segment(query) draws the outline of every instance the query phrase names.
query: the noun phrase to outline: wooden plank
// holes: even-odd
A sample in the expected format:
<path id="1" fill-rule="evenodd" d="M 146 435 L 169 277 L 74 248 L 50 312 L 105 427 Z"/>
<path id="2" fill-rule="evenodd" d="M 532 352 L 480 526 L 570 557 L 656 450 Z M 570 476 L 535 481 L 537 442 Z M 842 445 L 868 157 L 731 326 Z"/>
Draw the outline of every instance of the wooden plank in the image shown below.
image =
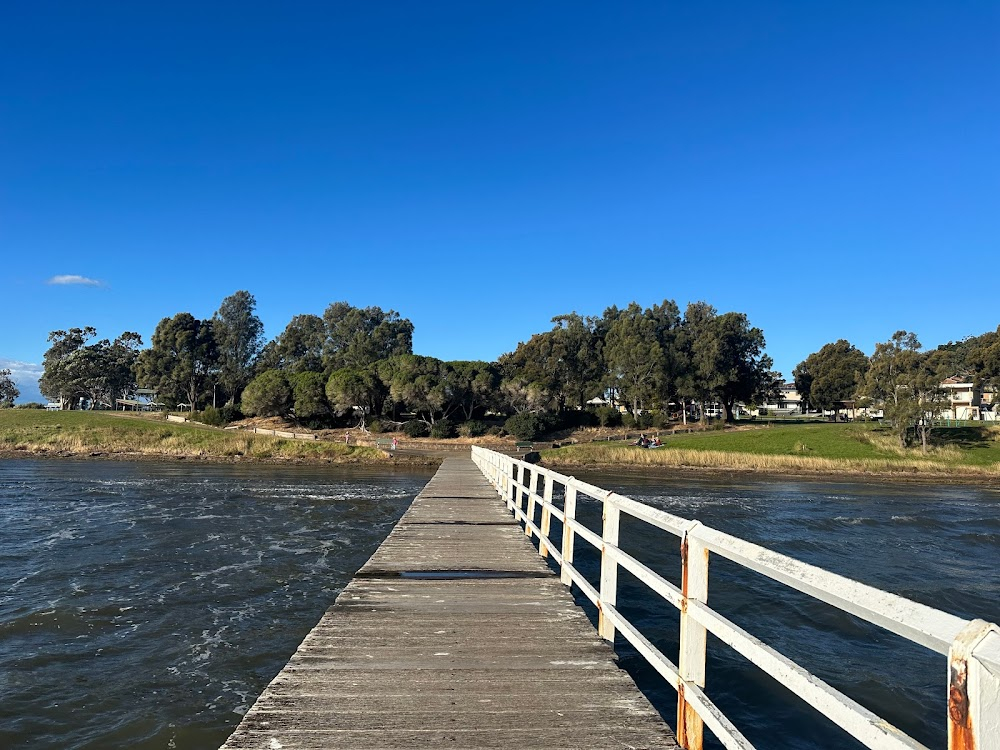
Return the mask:
<path id="1" fill-rule="evenodd" d="M 556 576 L 550 571 L 471 460 L 449 457 L 380 547 L 305 639 L 281 673 L 270 684 L 223 747 L 227 750 L 252 749 L 499 748 L 677 748 L 672 734 L 626 673 L 618 668 L 612 648 L 602 640 Z"/>

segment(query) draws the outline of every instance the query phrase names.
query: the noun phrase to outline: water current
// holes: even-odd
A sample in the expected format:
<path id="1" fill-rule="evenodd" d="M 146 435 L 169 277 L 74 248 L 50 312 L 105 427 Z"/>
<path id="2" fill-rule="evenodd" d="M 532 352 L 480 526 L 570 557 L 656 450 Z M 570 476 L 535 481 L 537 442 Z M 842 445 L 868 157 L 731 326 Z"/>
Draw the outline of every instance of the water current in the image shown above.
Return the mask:
<path id="1" fill-rule="evenodd" d="M 188 466 L 177 464 L 14 460 L 0 462 L 0 748 L 217 748 L 359 567 L 368 559 L 431 474 L 298 467 Z"/>
<path id="2" fill-rule="evenodd" d="M 216 748 L 357 569 L 365 562 L 431 474 L 332 468 L 13 460 L 0 463 L 0 748 Z M 1000 492 L 982 487 L 676 478 L 601 475 L 584 479 L 844 575 L 953 613 L 1000 622 Z M 709 599 L 722 613 L 931 747 L 945 747 L 945 659 L 728 563 L 713 558 Z M 856 748 L 846 736 L 797 702 L 795 697 L 710 637 L 708 692 L 758 748 Z M 677 612 L 622 573 L 619 605 L 670 658 L 677 658 Z M 676 582 L 679 568 L 675 537 L 625 521 L 622 536 L 625 549 Z M 650 668 L 619 641 L 622 663 L 671 722 L 675 695 Z M 580 518 L 595 526 L 600 522 L 598 504 L 581 501 Z M 577 561 L 594 579 L 597 563 L 580 546 Z"/>

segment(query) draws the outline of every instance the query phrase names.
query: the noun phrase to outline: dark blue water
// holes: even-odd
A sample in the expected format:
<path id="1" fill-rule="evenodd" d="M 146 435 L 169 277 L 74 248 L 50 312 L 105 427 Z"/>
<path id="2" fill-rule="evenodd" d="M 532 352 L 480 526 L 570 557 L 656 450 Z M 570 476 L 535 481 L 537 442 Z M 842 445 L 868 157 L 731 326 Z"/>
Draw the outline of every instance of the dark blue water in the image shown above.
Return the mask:
<path id="1" fill-rule="evenodd" d="M 306 468 L 191 466 L 173 464 L 0 460 L 0 748 L 218 748 L 354 573 L 374 551 L 430 474 Z"/>
<path id="2" fill-rule="evenodd" d="M 859 581 L 963 617 L 1000 621 L 1000 492 L 989 487 L 769 480 L 650 478 L 607 475 L 580 477 L 662 510 L 686 517 Z M 946 747 L 946 659 L 713 555 L 710 567 L 709 603 L 724 615 L 930 747 Z M 809 749 L 861 747 L 780 686 L 710 635 L 706 691 L 757 747 Z M 624 571 L 620 579 L 619 607 L 675 664 L 678 650 L 678 616 L 673 607 L 652 596 Z M 627 518 L 621 532 L 624 549 L 679 585 L 678 538 Z M 676 695 L 620 638 L 623 662 L 668 720 L 673 723 Z M 600 524 L 600 508 L 592 502 L 581 505 L 581 518 L 596 530 Z M 591 580 L 597 582 L 597 556 L 585 553 L 581 561 Z"/>
<path id="3" fill-rule="evenodd" d="M 431 474 L 297 467 L 186 466 L 171 464 L 15 460 L 0 462 L 0 748 L 215 748 L 221 743 L 352 575 L 368 558 Z M 649 478 L 601 475 L 587 480 L 850 577 L 966 617 L 1000 620 L 1000 494 L 988 488 L 875 484 Z M 711 569 L 710 602 L 724 614 L 931 747 L 945 747 L 945 659 L 716 558 Z M 857 746 L 736 655 L 710 638 L 708 692 L 759 748 L 849 748 Z M 622 574 L 619 606 L 670 658 L 677 659 L 677 612 Z M 624 548 L 676 582 L 679 568 L 676 537 L 625 521 Z M 656 674 L 619 641 L 622 661 L 670 722 L 676 697 Z M 595 581 L 597 560 L 578 545 L 578 561 Z M 583 500 L 580 516 L 597 528 L 600 509 Z"/>

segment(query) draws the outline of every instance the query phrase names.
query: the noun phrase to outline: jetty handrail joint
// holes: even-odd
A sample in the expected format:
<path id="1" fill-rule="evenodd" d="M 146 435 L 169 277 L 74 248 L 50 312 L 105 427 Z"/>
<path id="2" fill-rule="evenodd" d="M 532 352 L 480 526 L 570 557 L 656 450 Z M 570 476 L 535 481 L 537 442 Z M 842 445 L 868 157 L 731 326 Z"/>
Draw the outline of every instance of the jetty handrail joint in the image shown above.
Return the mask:
<path id="1" fill-rule="evenodd" d="M 710 700 L 704 691 L 707 632 L 722 641 L 869 748 L 927 750 L 921 744 L 713 610 L 707 603 L 709 556 L 713 553 L 948 657 L 948 750 L 1000 750 L 1000 626 L 980 620 L 967 620 L 804 563 L 742 539 L 539 466 L 477 446 L 472 448 L 473 460 L 525 528 L 525 535 L 538 537 L 540 555 L 550 555 L 559 566 L 563 584 L 575 584 L 599 609 L 599 635 L 612 642 L 619 631 L 678 693 L 677 739 L 685 750 L 701 750 L 704 725 L 730 750 L 752 750 L 753 746 Z M 680 664 L 674 665 L 616 609 L 619 566 L 680 611 Z M 681 550 L 681 586 L 674 585 L 619 548 L 621 513 L 678 536 Z M 599 588 L 592 585 L 573 565 L 577 537 L 601 552 Z M 580 493 L 603 503 L 603 533 L 597 534 L 575 519 Z M 562 540 L 549 539 L 549 522 L 553 516 L 562 523 Z M 554 503 L 552 492 L 557 484 L 565 490 L 562 509 Z M 533 520 L 540 506 L 541 525 Z M 538 493 L 539 480 L 543 480 L 543 495 Z"/>

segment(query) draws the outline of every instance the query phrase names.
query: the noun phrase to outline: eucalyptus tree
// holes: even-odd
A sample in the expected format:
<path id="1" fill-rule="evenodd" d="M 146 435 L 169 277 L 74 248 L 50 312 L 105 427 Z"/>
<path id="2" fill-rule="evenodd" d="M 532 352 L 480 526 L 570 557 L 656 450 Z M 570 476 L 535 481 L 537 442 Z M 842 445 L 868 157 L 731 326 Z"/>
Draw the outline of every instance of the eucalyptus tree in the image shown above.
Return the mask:
<path id="1" fill-rule="evenodd" d="M 295 315 L 281 334 L 267 344 L 262 351 L 258 361 L 257 370 L 262 371 L 268 369 L 282 369 L 292 373 L 311 372 L 323 372 L 323 350 L 326 340 L 326 325 L 321 317 L 309 314 Z"/>
<path id="2" fill-rule="evenodd" d="M 19 396 L 20 392 L 12 378 L 10 369 L 0 369 L 0 408 L 8 408 L 13 406 L 14 402 Z"/>
<path id="3" fill-rule="evenodd" d="M 340 412 L 354 412 L 360 416 L 362 429 L 369 419 L 379 416 L 388 395 L 388 388 L 374 366 L 370 367 L 345 367 L 334 371 L 327 380 L 325 391 L 329 403 L 334 410 Z"/>
<path id="4" fill-rule="evenodd" d="M 561 412 L 570 404 L 583 409 L 588 396 L 599 391 L 604 372 L 600 352 L 602 348 L 595 332 L 596 322 L 573 312 L 551 318 L 554 326 L 551 330 L 534 335 L 526 342 L 521 342 L 513 353 L 507 355 L 504 364 L 508 377 L 523 388 L 547 395 L 554 409 Z"/>
<path id="5" fill-rule="evenodd" d="M 163 318 L 155 329 L 150 348 L 140 353 L 135 365 L 136 378 L 140 386 L 155 390 L 163 398 L 176 404 L 186 401 L 194 410 L 211 395 L 218 370 L 218 357 L 212 321 L 195 319 L 190 313 L 182 312 L 171 318 Z"/>
<path id="6" fill-rule="evenodd" d="M 820 410 L 837 410 L 843 402 L 856 396 L 868 370 L 869 362 L 865 354 L 844 339 L 825 345 L 802 361 L 792 372 L 796 388 L 803 401 Z"/>
<path id="7" fill-rule="evenodd" d="M 662 386 L 662 377 L 666 363 L 666 357 L 656 335 L 656 325 L 654 318 L 633 301 L 609 326 L 604 342 L 603 354 L 608 373 L 609 385 L 616 391 L 628 410 L 635 416 L 656 397 Z"/>
<path id="8" fill-rule="evenodd" d="M 412 353 L 413 324 L 393 310 L 384 311 L 379 307 L 356 308 L 345 302 L 337 302 L 328 306 L 322 317 L 327 331 L 323 351 L 323 363 L 325 372 L 330 373 L 334 370 L 345 367 L 365 367 L 392 356 Z"/>
<path id="9" fill-rule="evenodd" d="M 455 361 L 446 363 L 449 371 L 449 378 L 453 386 L 458 407 L 466 421 L 473 419 L 475 415 L 480 415 L 490 408 L 498 405 L 498 391 L 500 383 L 500 370 L 496 363 L 481 361 Z"/>
<path id="10" fill-rule="evenodd" d="M 773 360 L 764 353 L 765 339 L 761 329 L 750 326 L 747 316 L 743 313 L 728 312 L 718 316 L 713 323 L 714 345 L 710 348 L 714 357 L 711 362 L 711 381 L 713 393 L 725 409 L 727 422 L 734 422 L 734 409 L 736 401 L 749 402 L 766 399 L 775 395 L 778 385 L 778 374 L 771 371 Z"/>
<path id="11" fill-rule="evenodd" d="M 677 333 L 676 346 L 678 367 L 676 379 L 676 391 L 678 400 L 681 406 L 683 419 L 686 424 L 688 402 L 699 404 L 704 419 L 706 403 L 712 399 L 712 388 L 716 342 L 714 331 L 714 322 L 718 314 L 714 307 L 702 301 L 687 304 L 682 322 Z"/>
<path id="12" fill-rule="evenodd" d="M 77 398 L 86 399 L 92 408 L 102 405 L 113 409 L 117 400 L 132 394 L 136 387 L 133 370 L 143 339 L 135 332 L 125 332 L 113 341 L 103 339 L 95 343 L 88 343 L 96 334 L 96 328 L 86 327 L 51 332 L 48 338 L 51 344 L 43 359 L 43 374 L 40 380 L 40 391 L 49 399 L 70 403 Z"/>
<path id="13" fill-rule="evenodd" d="M 249 292 L 241 290 L 224 299 L 212 320 L 218 360 L 218 378 L 232 404 L 236 401 L 252 377 L 254 363 L 263 346 L 263 324 L 255 313 L 256 303 L 255 298 Z"/>
<path id="14" fill-rule="evenodd" d="M 883 405 L 884 418 L 893 425 L 901 448 L 908 447 L 910 428 L 920 435 L 925 453 L 933 419 L 943 407 L 945 402 L 941 385 L 943 364 L 941 356 L 931 357 L 921 351 L 921 345 L 915 333 L 899 330 L 888 341 L 876 344 L 864 383 L 864 393 Z"/>

